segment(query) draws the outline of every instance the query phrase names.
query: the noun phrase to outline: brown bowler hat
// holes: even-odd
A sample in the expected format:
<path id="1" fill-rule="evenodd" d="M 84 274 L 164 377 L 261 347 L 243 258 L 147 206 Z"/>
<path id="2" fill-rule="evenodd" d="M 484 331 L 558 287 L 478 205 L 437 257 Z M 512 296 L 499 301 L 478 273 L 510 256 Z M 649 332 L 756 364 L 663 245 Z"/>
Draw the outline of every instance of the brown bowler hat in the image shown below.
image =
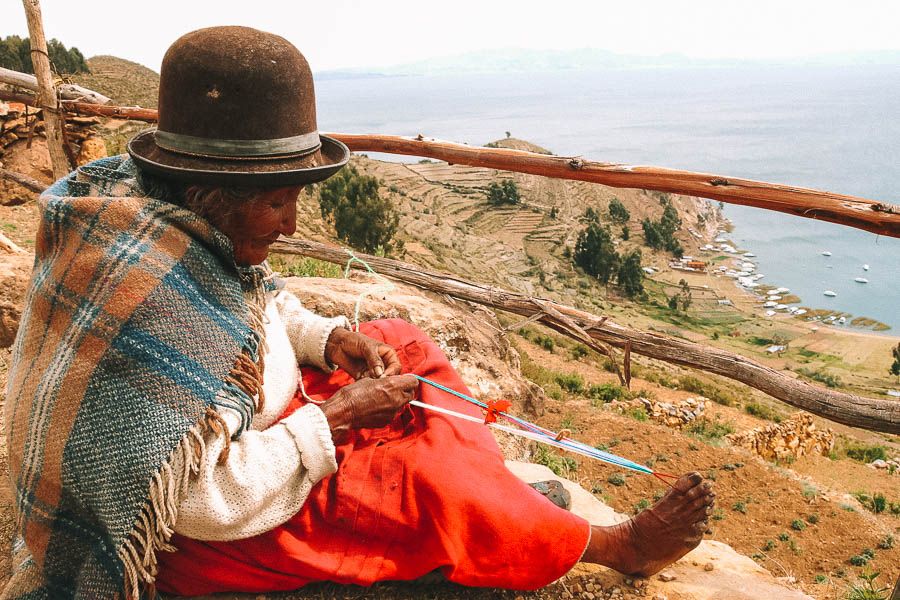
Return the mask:
<path id="1" fill-rule="evenodd" d="M 142 132 L 128 142 L 128 152 L 139 167 L 157 175 L 193 183 L 256 187 L 276 187 L 314 183 L 330 177 L 347 163 L 350 150 L 340 141 L 319 134 L 317 129 L 314 86 L 311 71 L 305 58 L 292 44 L 280 36 L 245 27 L 228 26 L 202 29 L 186 34 L 174 42 L 164 57 L 160 76 L 158 129 Z"/>

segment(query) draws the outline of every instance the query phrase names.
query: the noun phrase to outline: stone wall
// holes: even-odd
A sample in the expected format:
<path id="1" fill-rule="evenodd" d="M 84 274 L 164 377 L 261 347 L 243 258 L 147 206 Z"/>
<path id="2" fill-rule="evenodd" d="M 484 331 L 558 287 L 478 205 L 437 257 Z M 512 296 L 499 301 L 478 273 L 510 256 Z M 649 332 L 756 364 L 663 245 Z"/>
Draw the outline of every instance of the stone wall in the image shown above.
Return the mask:
<path id="1" fill-rule="evenodd" d="M 833 450 L 835 441 L 834 432 L 830 429 L 819 429 L 813 421 L 812 415 L 800 412 L 784 422 L 726 436 L 734 445 L 750 449 L 763 458 L 769 460 L 782 460 L 800 457 L 806 455 L 827 455 Z"/>

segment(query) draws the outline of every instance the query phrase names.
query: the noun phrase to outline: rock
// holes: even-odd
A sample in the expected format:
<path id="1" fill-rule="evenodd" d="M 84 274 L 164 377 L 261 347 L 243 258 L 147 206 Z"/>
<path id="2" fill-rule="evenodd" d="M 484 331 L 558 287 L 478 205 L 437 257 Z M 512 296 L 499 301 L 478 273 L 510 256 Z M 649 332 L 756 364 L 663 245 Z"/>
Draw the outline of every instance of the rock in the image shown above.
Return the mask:
<path id="1" fill-rule="evenodd" d="M 669 582 L 676 579 L 675 573 L 669 570 L 664 570 L 658 574 L 658 579 L 665 582 Z"/>
<path id="2" fill-rule="evenodd" d="M 668 600 L 668 596 L 665 595 L 660 593 L 656 593 L 652 598 L 652 600 Z"/>
<path id="3" fill-rule="evenodd" d="M 18 328 L 26 290 L 29 281 L 34 257 L 30 254 L 8 254 L 0 249 L 0 348 L 5 348 L 12 345 Z"/>
<path id="4" fill-rule="evenodd" d="M 709 572 L 714 570 L 715 569 L 715 565 L 714 567 L 713 563 L 709 562 L 704 565 L 704 571 L 705 571 Z"/>
<path id="5" fill-rule="evenodd" d="M 77 156 L 76 161 L 79 166 L 86 164 L 90 162 L 107 156 L 107 151 L 105 143 L 101 137 L 97 136 L 92 136 L 85 139 Z"/>
<path id="6" fill-rule="evenodd" d="M 886 469 L 890 467 L 887 461 L 880 459 L 875 460 L 867 465 L 876 469 Z"/>

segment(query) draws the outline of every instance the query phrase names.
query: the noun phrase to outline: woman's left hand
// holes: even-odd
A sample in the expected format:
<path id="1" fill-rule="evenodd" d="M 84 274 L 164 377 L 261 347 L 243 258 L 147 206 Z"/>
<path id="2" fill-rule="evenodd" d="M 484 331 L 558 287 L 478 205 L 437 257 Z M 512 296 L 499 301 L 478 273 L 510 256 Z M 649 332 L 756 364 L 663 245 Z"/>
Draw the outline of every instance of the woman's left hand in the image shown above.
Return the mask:
<path id="1" fill-rule="evenodd" d="M 375 378 L 401 374 L 401 365 L 399 359 L 394 349 L 390 346 L 357 332 L 353 332 L 342 328 L 337 328 L 332 331 L 326 344 L 324 355 L 328 362 L 343 369 L 355 379 L 359 379 L 367 377 Z"/>

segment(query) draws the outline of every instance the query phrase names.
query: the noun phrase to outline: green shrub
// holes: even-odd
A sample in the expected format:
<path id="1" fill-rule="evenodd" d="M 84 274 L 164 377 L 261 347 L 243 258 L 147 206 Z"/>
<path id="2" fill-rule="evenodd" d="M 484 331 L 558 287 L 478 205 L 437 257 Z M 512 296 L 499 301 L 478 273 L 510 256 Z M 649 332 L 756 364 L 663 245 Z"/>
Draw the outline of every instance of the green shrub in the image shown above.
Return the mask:
<path id="1" fill-rule="evenodd" d="M 815 525 L 819 522 L 819 516 L 816 514 L 809 514 L 806 519 L 808 523 Z"/>
<path id="2" fill-rule="evenodd" d="M 626 412 L 626 415 L 638 421 L 643 422 L 648 421 L 649 417 L 646 411 L 643 407 L 636 407 Z"/>
<path id="3" fill-rule="evenodd" d="M 791 528 L 798 532 L 803 530 L 808 526 L 804 521 L 799 519 L 796 519 L 791 522 Z"/>
<path id="4" fill-rule="evenodd" d="M 561 477 L 567 477 L 578 470 L 578 464 L 576 460 L 568 456 L 562 456 L 550 450 L 545 446 L 538 444 L 533 455 L 533 463 L 540 464 L 546 466 L 555 474 Z"/>
<path id="5" fill-rule="evenodd" d="M 751 402 L 744 405 L 744 410 L 749 414 L 760 418 L 778 423 L 782 422 L 782 417 L 777 411 L 770 407 L 756 402 Z"/>
<path id="6" fill-rule="evenodd" d="M 578 374 L 557 374 L 554 381 L 563 389 L 572 394 L 581 394 L 585 389 L 585 383 L 583 378 Z"/>
<path id="7" fill-rule="evenodd" d="M 711 421 L 705 417 L 695 420 L 688 428 L 686 432 L 704 441 L 712 441 L 721 440 L 725 436 L 734 432 L 734 426 L 730 423 L 724 423 L 720 421 Z"/>
<path id="8" fill-rule="evenodd" d="M 880 574 L 879 572 L 869 572 L 860 573 L 860 581 L 849 588 L 846 595 L 847 600 L 887 600 L 891 592 L 891 587 L 881 587 L 874 582 Z"/>
<path id="9" fill-rule="evenodd" d="M 620 400 L 628 396 L 628 391 L 622 386 L 614 384 L 591 384 L 587 391 L 587 395 L 591 400 L 604 403 Z"/>
<path id="10" fill-rule="evenodd" d="M 732 510 L 739 512 L 743 514 L 747 514 L 748 510 L 745 502 L 739 501 L 732 505 Z"/>
<path id="11" fill-rule="evenodd" d="M 762 549 L 763 551 L 768 552 L 774 549 L 777 545 L 775 541 L 773 540 L 767 540 L 763 546 Z"/>
<path id="12" fill-rule="evenodd" d="M 280 273 L 285 276 L 306 277 L 339 278 L 343 277 L 343 270 L 339 265 L 307 257 L 288 256 L 284 255 L 273 254 L 269 256 L 269 265 L 275 271 Z"/>
<path id="13" fill-rule="evenodd" d="M 880 549 L 886 550 L 894 548 L 894 539 L 893 535 L 889 534 L 879 541 L 877 547 Z"/>
<path id="14" fill-rule="evenodd" d="M 787 532 L 783 532 L 778 535 L 778 539 L 783 542 L 787 542 L 790 538 L 790 536 Z"/>
<path id="15" fill-rule="evenodd" d="M 572 347 L 570 351 L 570 355 L 573 360 L 578 360 L 588 355 L 589 351 L 587 347 L 579 343 Z"/>
<path id="16" fill-rule="evenodd" d="M 870 463 L 876 460 L 887 460 L 886 447 L 878 445 L 869 445 L 859 442 L 854 442 L 850 441 L 844 448 L 844 453 L 850 458 L 865 463 Z"/>
<path id="17" fill-rule="evenodd" d="M 607 482 L 612 485 L 617 486 L 621 486 L 625 484 L 625 480 L 624 476 L 620 473 L 614 473 L 608 477 Z"/>
<path id="18" fill-rule="evenodd" d="M 849 563 L 854 566 L 865 566 L 869 562 L 869 558 L 863 555 L 854 555 L 849 558 Z"/>
<path id="19" fill-rule="evenodd" d="M 679 389 L 699 394 L 719 404 L 726 406 L 732 406 L 736 404 L 737 400 L 732 393 L 714 384 L 704 382 L 695 376 L 686 375 L 678 378 L 676 385 Z"/>

